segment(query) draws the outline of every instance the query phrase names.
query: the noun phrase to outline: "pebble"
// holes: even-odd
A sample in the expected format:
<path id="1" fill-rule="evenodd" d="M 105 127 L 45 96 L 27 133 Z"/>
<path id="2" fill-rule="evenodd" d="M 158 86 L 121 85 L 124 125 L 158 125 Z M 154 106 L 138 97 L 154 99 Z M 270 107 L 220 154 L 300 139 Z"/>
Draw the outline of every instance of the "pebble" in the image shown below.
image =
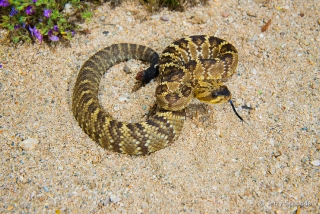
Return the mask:
<path id="1" fill-rule="evenodd" d="M 107 196 L 105 200 L 102 202 L 103 206 L 108 206 L 106 205 L 110 204 L 110 198 Z"/>
<path id="2" fill-rule="evenodd" d="M 237 104 L 239 105 L 243 103 L 243 100 L 241 98 L 237 98 L 236 101 Z"/>
<path id="3" fill-rule="evenodd" d="M 28 138 L 28 139 L 23 141 L 18 145 L 24 150 L 29 150 L 27 151 L 34 150 L 37 145 L 39 144 L 39 140 L 34 138 Z"/>
<path id="4" fill-rule="evenodd" d="M 253 75 L 256 75 L 257 74 L 257 70 L 254 68 L 253 67 L 251 71 Z"/>
<path id="5" fill-rule="evenodd" d="M 120 110 L 120 106 L 117 104 L 115 104 L 113 108 L 115 111 L 119 111 Z"/>
<path id="6" fill-rule="evenodd" d="M 256 35 L 255 35 L 248 41 L 251 42 L 258 40 L 258 36 Z"/>
<path id="7" fill-rule="evenodd" d="M 311 164 L 314 166 L 320 166 L 320 160 L 315 160 L 311 161 Z"/>
<path id="8" fill-rule="evenodd" d="M 269 170 L 269 173 L 273 175 L 276 171 L 276 169 L 272 166 L 270 166 L 268 172 Z"/>
<path id="9" fill-rule="evenodd" d="M 224 18 L 228 18 L 226 17 L 230 16 L 230 13 L 229 13 L 226 11 L 225 11 L 221 13 L 221 16 Z"/>
<path id="10" fill-rule="evenodd" d="M 121 96 L 118 98 L 120 102 L 128 101 L 128 98 L 124 96 Z"/>
<path id="11" fill-rule="evenodd" d="M 280 161 L 285 163 L 288 162 L 289 159 L 288 156 L 284 155 L 280 155 L 282 156 L 279 156 L 278 160 L 279 158 L 279 162 Z"/>
<path id="12" fill-rule="evenodd" d="M 160 17 L 160 20 L 165 21 L 169 21 L 169 16 L 165 15 L 164 15 Z"/>
<path id="13" fill-rule="evenodd" d="M 230 17 L 226 20 L 231 23 L 235 21 L 234 20 L 232 17 Z"/>
<path id="14" fill-rule="evenodd" d="M 64 12 L 64 13 L 71 16 L 72 15 L 77 11 L 73 8 L 72 4 L 68 3 L 66 5 L 65 3 Z"/>
<path id="15" fill-rule="evenodd" d="M 118 196 L 116 195 L 112 195 L 110 196 L 110 200 L 112 203 L 116 203 L 120 201 L 122 199 Z"/>
<path id="16" fill-rule="evenodd" d="M 92 164 L 96 164 L 100 162 L 100 156 L 93 156 L 92 159 Z"/>
<path id="17" fill-rule="evenodd" d="M 48 187 L 44 186 L 43 188 L 45 192 L 49 192 L 49 191 Z"/>
<path id="18" fill-rule="evenodd" d="M 197 24 L 202 24 L 207 22 L 208 18 L 208 17 L 204 15 L 201 11 L 197 11 L 194 16 L 192 23 Z"/>
<path id="19" fill-rule="evenodd" d="M 102 32 L 104 35 L 108 35 L 109 33 L 109 31 L 104 31 Z"/>
<path id="20" fill-rule="evenodd" d="M 274 143 L 274 139 L 270 138 L 272 139 L 269 139 L 269 144 L 272 146 L 274 146 L 275 142 Z"/>
<path id="21" fill-rule="evenodd" d="M 280 169 L 282 165 L 281 164 L 280 162 L 276 162 L 274 166 L 276 169 Z"/>
<path id="22" fill-rule="evenodd" d="M 105 16 L 100 16 L 100 21 L 105 21 Z"/>
<path id="23" fill-rule="evenodd" d="M 277 157 L 281 156 L 281 152 L 278 150 L 274 152 L 273 155 L 274 157 L 279 158 Z"/>
<path id="24" fill-rule="evenodd" d="M 126 64 L 123 69 L 124 71 L 125 72 L 129 74 L 130 73 L 131 73 L 130 69 Z"/>

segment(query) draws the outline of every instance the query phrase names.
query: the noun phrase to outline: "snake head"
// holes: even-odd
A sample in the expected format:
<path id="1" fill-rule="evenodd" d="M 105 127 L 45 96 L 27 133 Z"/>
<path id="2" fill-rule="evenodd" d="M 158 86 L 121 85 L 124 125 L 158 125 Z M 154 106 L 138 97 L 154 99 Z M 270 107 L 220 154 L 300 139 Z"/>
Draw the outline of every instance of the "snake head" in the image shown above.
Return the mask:
<path id="1" fill-rule="evenodd" d="M 226 102 L 231 99 L 231 93 L 227 87 L 228 86 L 223 85 L 219 83 L 215 83 L 203 82 L 199 84 L 199 85 L 195 90 L 195 97 L 202 102 L 213 104 L 223 103 Z"/>
<path id="2" fill-rule="evenodd" d="M 215 90 L 211 92 L 211 98 L 209 102 L 213 104 L 226 102 L 231 99 L 231 93 L 227 87 L 228 86 L 222 85 Z"/>

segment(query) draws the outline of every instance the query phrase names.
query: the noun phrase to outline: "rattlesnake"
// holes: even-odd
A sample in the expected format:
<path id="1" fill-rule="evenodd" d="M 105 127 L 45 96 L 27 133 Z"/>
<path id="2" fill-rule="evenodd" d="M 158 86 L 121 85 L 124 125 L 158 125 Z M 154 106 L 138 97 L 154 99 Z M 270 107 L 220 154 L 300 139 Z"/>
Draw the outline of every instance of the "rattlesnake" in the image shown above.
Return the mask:
<path id="1" fill-rule="evenodd" d="M 172 43 L 162 52 L 160 59 L 155 51 L 145 46 L 125 43 L 111 45 L 97 52 L 84 63 L 78 75 L 74 88 L 72 102 L 73 113 L 79 124 L 86 133 L 103 148 L 121 153 L 136 155 L 148 154 L 168 146 L 178 138 L 185 120 L 185 109 L 193 97 L 203 102 L 210 103 L 218 103 L 230 101 L 231 93 L 223 83 L 226 79 L 235 73 L 238 60 L 238 54 L 236 48 L 225 40 L 211 36 L 200 35 L 186 37 Z M 117 63 L 130 59 L 137 59 L 150 62 L 150 66 L 140 78 L 143 82 L 148 82 L 159 72 L 160 83 L 156 89 L 156 95 L 157 111 L 145 121 L 137 123 L 127 123 L 114 120 L 99 104 L 98 93 L 100 81 L 107 69 Z"/>

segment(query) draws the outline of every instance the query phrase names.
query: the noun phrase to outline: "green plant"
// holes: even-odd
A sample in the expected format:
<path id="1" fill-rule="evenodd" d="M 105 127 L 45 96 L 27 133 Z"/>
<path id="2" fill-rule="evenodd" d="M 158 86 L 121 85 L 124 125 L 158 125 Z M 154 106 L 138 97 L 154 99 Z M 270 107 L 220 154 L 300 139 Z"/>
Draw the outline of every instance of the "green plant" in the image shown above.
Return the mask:
<path id="1" fill-rule="evenodd" d="M 168 7 L 170 10 L 174 10 L 183 11 L 189 6 L 195 6 L 198 4 L 206 5 L 208 1 L 209 0 L 140 0 L 140 3 L 144 5 L 150 12 L 158 11 L 160 7 Z"/>
<path id="2" fill-rule="evenodd" d="M 44 40 L 54 42 L 60 40 L 61 38 L 70 39 L 74 34 L 76 27 L 75 23 L 67 22 L 70 16 L 78 16 L 83 19 L 88 19 L 91 17 L 91 13 L 88 8 L 88 5 L 77 0 L 69 0 L 71 1 L 63 0 L 58 1 L 50 0 L 0 0 L 0 14 L 5 14 L 0 17 L 0 27 L 8 30 L 7 38 L 15 43 L 22 40 L 25 41 L 31 41 L 35 39 L 39 40 L 40 42 Z"/>

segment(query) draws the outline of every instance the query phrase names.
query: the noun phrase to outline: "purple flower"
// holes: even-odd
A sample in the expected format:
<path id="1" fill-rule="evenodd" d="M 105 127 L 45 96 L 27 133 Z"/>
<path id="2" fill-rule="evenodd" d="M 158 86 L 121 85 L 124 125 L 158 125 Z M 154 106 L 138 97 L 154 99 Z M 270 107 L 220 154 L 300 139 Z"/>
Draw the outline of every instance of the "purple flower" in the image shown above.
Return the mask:
<path id="1" fill-rule="evenodd" d="M 40 31 L 35 28 L 37 27 L 31 28 L 33 27 L 29 26 L 29 31 L 30 31 L 32 36 L 36 37 L 41 43 L 43 39 L 43 37 L 40 32 Z"/>
<path id="2" fill-rule="evenodd" d="M 28 26 L 28 28 L 32 36 L 33 36 L 34 28 L 33 28 L 30 26 Z"/>
<path id="3" fill-rule="evenodd" d="M 16 25 L 14 26 L 14 30 L 15 30 L 21 27 L 19 23 L 18 25 Z"/>
<path id="4" fill-rule="evenodd" d="M 74 30 L 68 31 L 70 30 L 65 31 L 68 33 L 70 32 L 72 37 L 75 35 L 75 31 Z"/>
<path id="5" fill-rule="evenodd" d="M 2 68 L 2 64 L 0 64 L 0 70 Z"/>
<path id="6" fill-rule="evenodd" d="M 10 5 L 11 4 L 7 1 L 9 0 L 0 0 L 0 7 L 6 7 Z"/>
<path id="7" fill-rule="evenodd" d="M 38 0 L 33 0 L 33 3 L 36 3 L 37 1 Z"/>
<path id="8" fill-rule="evenodd" d="M 19 12 L 13 7 L 12 6 L 9 16 L 11 16 L 11 17 L 17 14 Z"/>
<path id="9" fill-rule="evenodd" d="M 45 9 L 43 14 L 44 14 L 45 17 L 49 18 L 51 16 L 52 12 L 52 10 L 46 9 Z"/>
<path id="10" fill-rule="evenodd" d="M 48 32 L 48 36 L 51 41 L 58 41 L 59 39 L 59 37 L 53 34 L 54 29 L 50 29 Z"/>
<path id="11" fill-rule="evenodd" d="M 56 25 L 54 25 L 53 30 L 58 32 L 59 30 L 58 26 Z"/>
<path id="12" fill-rule="evenodd" d="M 59 37 L 55 35 L 51 35 L 50 37 L 49 35 L 49 39 L 52 41 L 58 41 L 59 39 Z"/>
<path id="13" fill-rule="evenodd" d="M 30 15 L 34 13 L 35 11 L 31 5 L 30 5 L 26 7 L 25 12 L 28 14 L 26 15 Z"/>

